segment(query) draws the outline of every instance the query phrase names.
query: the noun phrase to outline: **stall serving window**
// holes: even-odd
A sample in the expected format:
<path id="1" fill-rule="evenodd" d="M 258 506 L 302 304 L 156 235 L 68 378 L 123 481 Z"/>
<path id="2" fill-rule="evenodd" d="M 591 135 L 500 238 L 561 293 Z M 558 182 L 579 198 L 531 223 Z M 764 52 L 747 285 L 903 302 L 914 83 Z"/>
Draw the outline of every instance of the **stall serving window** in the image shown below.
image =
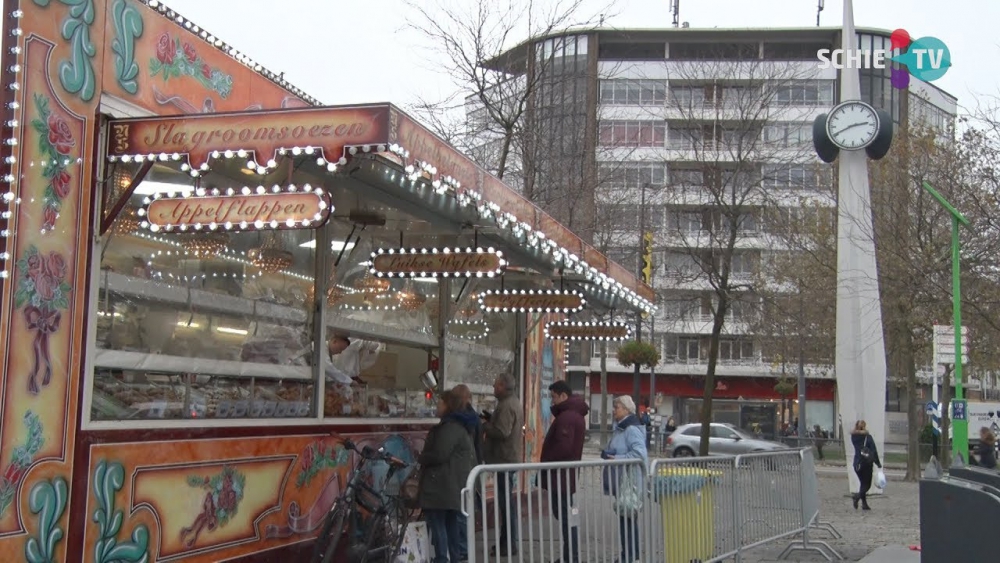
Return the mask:
<path id="1" fill-rule="evenodd" d="M 515 315 L 485 314 L 477 305 L 478 292 L 501 287 L 503 282 L 483 278 L 442 280 L 432 276 L 380 277 L 372 273 L 372 254 L 387 248 L 476 248 L 475 236 L 418 219 L 381 199 L 369 198 L 349 178 L 309 173 L 291 155 L 266 174 L 221 163 L 195 179 L 172 160 L 151 165 L 99 244 L 94 276 L 92 377 L 88 394 L 90 422 L 185 420 L 365 418 L 432 418 L 435 406 L 419 380 L 424 371 L 437 368 L 442 347 L 439 335 L 444 327 L 449 386 L 464 382 L 472 388 L 476 404 L 488 402 L 496 374 L 514 369 Z M 235 206 L 235 214 L 253 212 L 239 207 L 259 203 L 239 196 L 268 195 L 289 214 L 301 213 L 295 194 L 323 192 L 323 219 L 280 224 L 251 220 L 241 227 L 239 217 L 213 222 L 213 228 L 152 227 L 155 215 L 195 213 L 185 202 L 218 194 L 226 200 L 202 205 Z M 139 172 L 140 164 L 117 162 L 109 172 L 105 206 L 110 206 Z"/>

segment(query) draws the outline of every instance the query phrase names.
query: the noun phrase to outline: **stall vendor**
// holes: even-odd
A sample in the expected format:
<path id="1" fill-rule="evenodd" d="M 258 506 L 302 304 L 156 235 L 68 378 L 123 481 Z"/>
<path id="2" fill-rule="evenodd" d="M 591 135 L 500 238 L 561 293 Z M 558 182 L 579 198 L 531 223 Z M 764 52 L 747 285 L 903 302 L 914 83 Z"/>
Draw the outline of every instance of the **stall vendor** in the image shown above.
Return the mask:
<path id="1" fill-rule="evenodd" d="M 379 355 L 384 348 L 384 344 L 376 342 L 356 339 L 352 342 L 348 336 L 341 334 L 333 334 L 328 343 L 328 347 L 330 363 L 324 369 L 327 380 L 349 386 L 353 383 L 364 384 L 360 377 L 360 373 L 374 365 Z"/>

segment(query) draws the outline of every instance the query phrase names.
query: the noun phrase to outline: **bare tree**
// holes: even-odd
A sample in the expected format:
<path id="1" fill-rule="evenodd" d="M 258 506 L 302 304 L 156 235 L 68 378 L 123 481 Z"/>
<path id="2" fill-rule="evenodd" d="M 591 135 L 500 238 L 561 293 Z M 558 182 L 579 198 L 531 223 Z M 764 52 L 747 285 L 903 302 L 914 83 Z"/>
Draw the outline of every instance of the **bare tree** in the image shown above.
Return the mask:
<path id="1" fill-rule="evenodd" d="M 702 426 L 700 455 L 707 455 L 716 375 L 722 344 L 726 344 L 728 358 L 756 357 L 751 341 L 723 340 L 728 326 L 748 321 L 761 301 L 754 284 L 755 274 L 764 265 L 759 247 L 762 209 L 768 205 L 799 206 L 799 199 L 788 194 L 823 183 L 830 168 L 816 165 L 801 133 L 802 123 L 781 120 L 782 105 L 796 101 L 791 93 L 809 88 L 810 74 L 794 63 L 761 60 L 756 50 L 723 51 L 705 53 L 705 58 L 677 64 L 671 76 L 666 132 L 671 164 L 669 187 L 652 197 L 668 206 L 665 271 L 679 287 L 687 287 L 689 307 L 706 312 L 710 329 L 707 354 L 699 353 L 707 363 L 701 416 Z"/>

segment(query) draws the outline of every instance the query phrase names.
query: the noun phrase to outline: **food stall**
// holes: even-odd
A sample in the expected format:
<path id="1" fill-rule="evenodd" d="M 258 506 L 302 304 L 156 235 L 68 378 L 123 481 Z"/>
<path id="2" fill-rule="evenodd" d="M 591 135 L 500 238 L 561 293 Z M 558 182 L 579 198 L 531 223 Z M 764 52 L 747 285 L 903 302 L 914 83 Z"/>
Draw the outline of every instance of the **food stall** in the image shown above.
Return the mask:
<path id="1" fill-rule="evenodd" d="M 0 500 L 0 559 L 32 561 L 170 561 L 271 560 L 292 555 L 314 537 L 353 463 L 340 439 L 381 446 L 412 461 L 433 418 L 434 402 L 421 383 L 421 375 L 431 370 L 442 388 L 467 383 L 479 408 L 490 406 L 493 378 L 502 372 L 517 375 L 526 409 L 526 456 L 535 458 L 547 418 L 543 403 L 546 382 L 563 377 L 560 331 L 579 337 L 579 326 L 549 324 L 592 311 L 651 311 L 652 291 L 563 226 L 389 103 L 327 108 L 157 1 L 112 0 L 80 2 L 5 2 L 4 73 L 12 87 L 5 90 L 4 171 L 9 187 L 2 218 L 4 382 Z"/>

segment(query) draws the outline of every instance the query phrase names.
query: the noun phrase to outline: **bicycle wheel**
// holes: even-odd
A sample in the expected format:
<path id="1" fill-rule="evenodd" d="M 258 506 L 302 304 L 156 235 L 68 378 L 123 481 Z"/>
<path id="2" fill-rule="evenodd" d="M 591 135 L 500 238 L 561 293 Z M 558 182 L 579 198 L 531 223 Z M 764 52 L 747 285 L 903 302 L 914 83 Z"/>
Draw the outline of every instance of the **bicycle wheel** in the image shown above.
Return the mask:
<path id="1" fill-rule="evenodd" d="M 366 536 L 364 553 L 360 563 L 391 563 L 399 552 L 404 536 L 407 522 L 406 513 L 397 501 L 389 501 L 384 512 L 379 514 L 371 520 Z"/>
<path id="2" fill-rule="evenodd" d="M 312 559 L 313 563 L 331 563 L 338 546 L 340 539 L 344 533 L 347 520 L 348 512 L 343 506 L 338 505 L 327 515 L 322 529 L 317 538 Z"/>

